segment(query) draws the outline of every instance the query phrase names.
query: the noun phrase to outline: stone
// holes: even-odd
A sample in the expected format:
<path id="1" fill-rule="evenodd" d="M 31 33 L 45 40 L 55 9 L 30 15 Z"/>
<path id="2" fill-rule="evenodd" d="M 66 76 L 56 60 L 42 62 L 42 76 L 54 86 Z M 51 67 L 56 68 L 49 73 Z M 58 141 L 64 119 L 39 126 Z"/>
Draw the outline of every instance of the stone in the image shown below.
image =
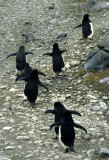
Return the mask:
<path id="1" fill-rule="evenodd" d="M 103 145 L 103 143 L 105 140 L 106 139 L 103 138 L 99 139 L 98 144 L 99 145 Z"/>
<path id="2" fill-rule="evenodd" d="M 108 107 L 105 102 L 101 101 L 99 103 L 102 109 L 106 110 L 107 108 L 108 110 Z"/>
<path id="3" fill-rule="evenodd" d="M 97 45 L 100 49 L 104 49 L 105 47 L 109 47 L 109 40 L 105 41 L 103 41 L 98 43 Z"/>
<path id="4" fill-rule="evenodd" d="M 93 111 L 100 111 L 101 107 L 100 109 L 100 106 L 94 106 L 89 108 Z"/>
<path id="5" fill-rule="evenodd" d="M 13 146 L 8 146 L 4 148 L 6 149 L 4 150 L 11 150 L 17 148 Z"/>
<path id="6" fill-rule="evenodd" d="M 76 65 L 80 64 L 80 61 L 75 60 L 71 62 L 72 67 L 73 66 L 78 66 Z"/>
<path id="7" fill-rule="evenodd" d="M 12 87 L 9 91 L 12 92 L 14 92 L 18 90 Z"/>
<path id="8" fill-rule="evenodd" d="M 84 66 L 84 69 L 89 69 L 102 70 L 106 70 L 104 69 L 109 68 L 109 64 L 108 66 L 109 62 L 109 54 L 103 50 L 99 50 L 95 53 L 94 54 L 94 55 L 88 59 Z"/>
<path id="9" fill-rule="evenodd" d="M 99 83 L 109 83 L 109 77 L 105 77 L 105 78 L 99 80 Z"/>
<path id="10" fill-rule="evenodd" d="M 3 130 L 7 130 L 8 131 L 12 129 L 12 127 L 6 126 L 8 127 L 3 127 Z"/>
<path id="11" fill-rule="evenodd" d="M 17 146 L 17 148 L 22 149 L 23 147 L 24 146 L 21 145 Z"/>
<path id="12" fill-rule="evenodd" d="M 27 136 L 17 136 L 16 139 L 19 140 L 29 140 L 31 138 Z"/>
<path id="13" fill-rule="evenodd" d="M 32 33 L 27 33 L 29 34 L 22 34 L 22 35 L 24 38 L 24 42 L 30 42 L 35 40 Z"/>
<path id="14" fill-rule="evenodd" d="M 55 9 L 55 6 L 56 5 L 52 4 L 48 7 L 50 11 L 50 9 Z"/>
<path id="15" fill-rule="evenodd" d="M 53 158 L 58 159 L 59 159 L 59 156 L 57 155 Z"/>
<path id="16" fill-rule="evenodd" d="M 60 40 L 65 38 L 66 36 L 67 38 L 67 33 L 63 33 L 59 35 L 58 35 L 56 39 L 60 39 Z"/>
<path id="17" fill-rule="evenodd" d="M 92 0 L 88 2 L 82 7 L 84 8 L 88 11 L 90 12 L 95 11 L 96 11 L 109 7 L 109 2 L 98 2 L 94 0 Z"/>
<path id="18" fill-rule="evenodd" d="M 87 134 L 85 134 L 84 137 L 84 139 L 89 140 L 91 139 L 91 135 Z"/>
<path id="19" fill-rule="evenodd" d="M 109 149 L 105 148 L 101 148 L 99 152 L 100 157 L 109 157 Z"/>

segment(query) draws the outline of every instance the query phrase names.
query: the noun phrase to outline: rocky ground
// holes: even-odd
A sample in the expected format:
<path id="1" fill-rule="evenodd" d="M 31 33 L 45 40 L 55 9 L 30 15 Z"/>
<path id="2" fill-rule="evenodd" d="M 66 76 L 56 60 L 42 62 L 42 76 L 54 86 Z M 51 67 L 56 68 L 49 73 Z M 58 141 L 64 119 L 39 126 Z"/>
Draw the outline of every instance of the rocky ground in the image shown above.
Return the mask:
<path id="1" fill-rule="evenodd" d="M 104 158 L 99 155 L 100 148 L 109 148 L 109 109 L 108 105 L 109 101 L 109 95 L 108 91 L 100 91 L 92 85 L 87 85 L 83 79 L 83 77 L 77 77 L 78 74 L 83 68 L 88 52 L 92 49 L 96 48 L 98 41 L 109 39 L 109 10 L 105 9 L 91 13 L 90 19 L 93 21 L 94 31 L 93 41 L 89 43 L 84 43 L 79 39 L 82 37 L 80 28 L 72 32 L 72 29 L 80 23 L 84 14 L 86 13 L 82 8 L 83 3 L 87 1 L 55 0 L 52 1 L 48 0 L 39 0 L 41 1 L 31 0 L 14 1 L 8 0 L 1 0 L 0 4 L 1 14 L 1 28 L 0 37 L 1 41 L 0 52 L 0 127 L 0 160 L 37 160 L 55 160 L 53 159 L 70 160 L 72 159 L 77 160 L 98 160 Z M 54 134 L 53 130 L 49 132 L 49 126 L 53 123 L 54 119 L 53 115 L 45 115 L 45 110 L 52 108 L 55 101 L 60 101 L 66 108 L 79 111 L 82 115 L 81 117 L 73 116 L 75 122 L 81 124 L 87 129 L 88 133 L 87 135 L 81 130 L 76 129 L 76 136 L 74 150 L 75 148 L 75 153 L 71 152 L 65 154 L 63 148 L 58 141 L 51 138 Z M 46 84 L 49 89 L 49 93 L 40 87 L 36 107 L 34 110 L 28 102 L 23 102 L 23 96 L 24 82 L 15 83 L 16 74 L 15 65 L 15 57 L 5 58 L 9 53 L 13 53 L 17 51 L 20 45 L 24 44 L 26 51 L 32 51 L 35 55 L 27 55 L 27 61 L 32 67 L 44 72 L 48 76 L 44 77 L 40 76 L 41 80 Z M 52 69 L 51 57 L 42 57 L 43 53 L 52 51 L 52 45 L 57 40 L 61 49 L 67 49 L 67 52 L 63 53 L 63 57 L 65 62 L 65 68 L 60 77 L 58 78 L 53 78 L 54 76 Z M 32 33 L 36 41 L 32 41 L 25 43 L 21 35 L 31 33 Z M 56 37 L 63 33 L 67 33 L 67 37 L 58 41 Z"/>

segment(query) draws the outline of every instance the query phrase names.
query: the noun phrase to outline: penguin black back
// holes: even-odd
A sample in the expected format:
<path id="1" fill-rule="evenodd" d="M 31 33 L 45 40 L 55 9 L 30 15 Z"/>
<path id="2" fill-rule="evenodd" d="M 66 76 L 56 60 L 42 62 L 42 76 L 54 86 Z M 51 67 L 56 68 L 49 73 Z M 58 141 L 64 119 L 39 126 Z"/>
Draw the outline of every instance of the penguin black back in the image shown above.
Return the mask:
<path id="1" fill-rule="evenodd" d="M 52 53 L 46 53 L 42 55 L 47 55 L 52 56 L 53 70 L 56 74 L 58 74 L 63 70 L 61 69 L 65 66 L 64 63 L 63 59 L 61 54 L 67 50 L 60 50 L 58 46 L 58 43 L 54 43 L 53 46 L 53 48 Z"/>
<path id="2" fill-rule="evenodd" d="M 37 99 L 38 91 L 38 82 L 39 84 L 38 71 L 37 70 L 33 70 L 29 79 L 25 86 L 24 93 L 30 103 L 31 103 L 32 107 L 34 107 L 35 101 Z"/>
<path id="3" fill-rule="evenodd" d="M 22 80 L 26 81 L 27 82 L 28 81 L 33 70 L 30 66 L 29 63 L 25 63 L 25 66 L 22 74 L 17 77 L 15 81 Z"/>
<path id="4" fill-rule="evenodd" d="M 82 34 L 84 39 L 88 38 L 92 38 L 90 37 L 93 31 L 92 30 L 92 24 L 90 19 L 89 18 L 90 15 L 89 14 L 85 14 L 83 18 L 82 25 Z"/>
<path id="5" fill-rule="evenodd" d="M 52 59 L 53 65 L 53 71 L 56 73 L 60 73 L 61 72 L 63 67 L 65 66 L 64 63 L 60 50 L 58 46 L 58 43 L 54 43 L 53 48 L 53 53 L 52 51 L 53 55 Z"/>
<path id="6" fill-rule="evenodd" d="M 17 70 L 21 70 L 21 73 L 23 69 L 24 69 L 26 61 L 25 50 L 24 46 L 20 46 L 18 52 L 17 51 L 16 62 L 16 68 Z"/>
<path id="7" fill-rule="evenodd" d="M 73 30 L 77 28 L 82 27 L 82 33 L 83 39 L 87 39 L 88 37 L 90 40 L 93 34 L 93 27 L 90 19 L 89 18 L 90 15 L 89 14 L 85 14 L 82 21 L 82 24 L 79 25 L 74 28 Z"/>
<path id="8" fill-rule="evenodd" d="M 28 81 L 33 70 L 29 64 L 30 63 L 25 63 L 25 66 L 22 74 L 17 77 L 15 81 L 22 80 L 23 80 L 27 82 Z M 43 72 L 38 71 L 38 75 L 41 75 L 46 76 Z"/>
<path id="9" fill-rule="evenodd" d="M 74 123 L 73 119 L 72 118 L 71 113 L 67 110 L 66 110 L 63 117 L 62 117 L 61 121 L 55 123 L 50 126 L 50 129 L 54 127 L 59 127 L 59 140 L 63 147 L 64 147 L 66 153 L 67 151 L 68 153 L 68 148 L 69 148 L 73 151 L 74 151 L 73 147 L 74 147 L 75 134 L 75 130 L 74 127 L 79 128 L 83 130 L 87 133 L 87 130 L 85 128 L 78 124 Z"/>
<path id="10" fill-rule="evenodd" d="M 54 110 L 48 110 L 44 113 L 50 113 L 55 114 L 55 123 L 61 121 L 62 117 L 63 117 L 65 112 L 68 111 L 72 114 L 77 114 L 75 115 L 81 116 L 81 114 L 79 112 L 71 110 L 67 110 L 60 102 L 55 102 L 54 105 Z M 58 137 L 59 127 L 55 127 L 55 132 Z"/>

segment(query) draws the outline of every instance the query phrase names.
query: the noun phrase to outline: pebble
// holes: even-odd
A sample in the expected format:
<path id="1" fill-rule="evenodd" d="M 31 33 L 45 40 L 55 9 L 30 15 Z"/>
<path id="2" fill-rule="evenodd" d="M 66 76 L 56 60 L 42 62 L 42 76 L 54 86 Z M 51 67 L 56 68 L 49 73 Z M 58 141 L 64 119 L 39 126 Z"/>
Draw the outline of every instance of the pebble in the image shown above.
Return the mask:
<path id="1" fill-rule="evenodd" d="M 8 146 L 4 148 L 7 150 L 9 150 L 17 148 L 12 146 Z"/>
<path id="2" fill-rule="evenodd" d="M 84 137 L 84 139 L 89 140 L 91 139 L 91 135 L 87 134 L 85 134 Z"/>
<path id="3" fill-rule="evenodd" d="M 94 106 L 89 108 L 93 111 L 100 111 L 101 107 L 100 109 L 100 106 Z"/>
<path id="4" fill-rule="evenodd" d="M 58 34 L 57 39 L 65 39 L 63 38 L 67 37 L 67 33 L 63 33 L 59 35 Z"/>
<path id="5" fill-rule="evenodd" d="M 29 140 L 31 138 L 27 136 L 17 136 L 16 139 L 21 140 Z"/>
<path id="6" fill-rule="evenodd" d="M 8 131 L 12 129 L 12 127 L 6 126 L 8 127 L 3 127 L 3 130 L 7 130 Z"/>
<path id="7" fill-rule="evenodd" d="M 17 89 L 13 88 L 12 88 L 8 91 L 13 92 L 17 91 Z"/>
<path id="8" fill-rule="evenodd" d="M 105 102 L 102 101 L 100 102 L 99 103 L 102 109 L 106 110 L 107 108 L 108 110 L 108 107 Z"/>
<path id="9" fill-rule="evenodd" d="M 79 64 L 80 62 L 76 60 L 74 61 L 72 61 L 71 64 L 73 66 L 75 66 Z"/>
<path id="10" fill-rule="evenodd" d="M 88 94 L 85 96 L 88 98 L 95 99 L 96 100 L 98 98 L 92 95 Z"/>
<path id="11" fill-rule="evenodd" d="M 59 156 L 57 155 L 53 158 L 58 159 L 59 159 Z"/>
<path id="12" fill-rule="evenodd" d="M 102 145 L 105 140 L 106 139 L 102 138 L 98 141 L 98 145 Z"/>
<path id="13" fill-rule="evenodd" d="M 17 148 L 22 149 L 24 147 L 20 145 L 18 146 L 17 147 Z"/>
<path id="14" fill-rule="evenodd" d="M 109 158 L 109 149 L 105 148 L 101 148 L 99 152 L 100 157 L 107 157 L 108 156 Z"/>

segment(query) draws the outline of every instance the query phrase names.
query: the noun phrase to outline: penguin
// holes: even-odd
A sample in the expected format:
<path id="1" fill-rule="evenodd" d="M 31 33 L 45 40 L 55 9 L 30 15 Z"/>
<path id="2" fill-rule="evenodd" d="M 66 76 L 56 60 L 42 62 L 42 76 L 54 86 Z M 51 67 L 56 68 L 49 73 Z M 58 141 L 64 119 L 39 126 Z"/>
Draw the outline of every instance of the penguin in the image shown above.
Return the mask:
<path id="1" fill-rule="evenodd" d="M 92 22 L 89 18 L 90 15 L 89 14 L 85 14 L 82 21 L 82 24 L 81 24 L 77 26 L 72 30 L 75 30 L 77 28 L 82 27 L 82 34 L 83 38 L 81 39 L 88 40 L 89 39 L 90 41 L 93 35 L 93 27 Z"/>
<path id="2" fill-rule="evenodd" d="M 77 127 L 75 128 L 79 128 L 81 129 L 87 133 L 87 130 L 82 126 L 78 124 L 74 123 L 73 119 L 72 118 L 71 114 L 67 109 L 66 112 L 65 112 L 63 117 L 62 117 L 61 121 L 55 123 L 50 126 L 50 130 L 54 127 L 59 127 L 59 140 L 60 144 L 64 147 L 65 150 L 64 151 L 65 153 L 68 152 L 68 151 L 70 147 L 71 151 L 75 152 L 74 149 L 75 133 L 75 129 L 73 128 Z"/>
<path id="3" fill-rule="evenodd" d="M 38 92 L 38 85 L 42 86 L 43 87 L 48 91 L 48 88 L 43 85 L 39 80 L 38 74 L 38 70 L 36 69 L 34 70 L 33 70 L 28 81 L 27 82 L 24 89 L 24 96 L 28 98 L 27 99 L 31 104 L 31 105 L 34 109 L 35 105 L 34 107 L 35 103 L 35 100 L 37 100 Z"/>
<path id="4" fill-rule="evenodd" d="M 46 114 L 50 113 L 55 115 L 55 120 L 53 121 L 57 122 L 60 121 L 66 111 L 68 111 L 72 114 L 77 114 L 75 115 L 81 116 L 81 114 L 79 112 L 71 110 L 67 110 L 60 102 L 55 102 L 54 105 L 54 110 L 46 110 L 45 113 Z M 59 127 L 55 127 L 55 130 L 56 136 L 52 138 L 54 139 L 57 139 L 59 134 Z"/>
<path id="5" fill-rule="evenodd" d="M 24 80 L 26 83 L 28 81 L 33 70 L 31 66 L 30 67 L 29 63 L 25 63 L 25 66 L 23 71 L 22 74 L 21 74 L 15 79 L 15 83 L 16 82 L 20 80 Z M 38 75 L 41 75 L 46 76 L 43 72 L 38 71 Z"/>
<path id="6" fill-rule="evenodd" d="M 52 56 L 53 70 L 56 74 L 56 77 L 62 70 L 62 69 L 65 65 L 62 57 L 62 53 L 67 51 L 65 50 L 60 50 L 58 46 L 58 43 L 54 43 L 53 46 L 53 48 L 52 53 L 47 53 L 43 54 L 43 56 L 46 55 Z"/>
<path id="7" fill-rule="evenodd" d="M 16 56 L 16 72 L 17 70 L 16 75 L 19 75 L 19 70 L 22 74 L 22 72 L 25 66 L 26 62 L 26 55 L 29 54 L 34 54 L 31 52 L 25 52 L 25 48 L 22 44 L 22 46 L 20 46 L 18 52 L 13 53 L 8 55 L 7 58 L 9 58 L 11 56 Z"/>

